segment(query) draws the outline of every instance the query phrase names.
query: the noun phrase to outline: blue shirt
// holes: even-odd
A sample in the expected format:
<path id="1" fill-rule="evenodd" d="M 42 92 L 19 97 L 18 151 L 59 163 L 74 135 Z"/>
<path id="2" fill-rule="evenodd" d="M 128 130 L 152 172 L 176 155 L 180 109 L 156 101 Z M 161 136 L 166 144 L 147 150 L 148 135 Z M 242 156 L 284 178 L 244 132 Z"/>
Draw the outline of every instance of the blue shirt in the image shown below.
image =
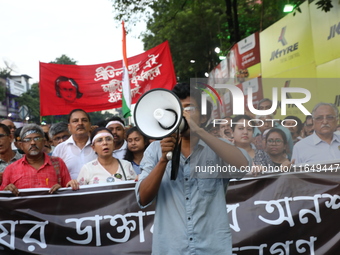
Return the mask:
<path id="1" fill-rule="evenodd" d="M 131 163 L 133 167 L 133 168 L 137 175 L 141 173 L 140 167 L 141 166 L 137 164 L 133 161 L 131 161 Z"/>
<path id="2" fill-rule="evenodd" d="M 208 178 L 191 178 L 191 170 L 196 166 L 203 166 L 212 161 L 218 163 L 221 161 L 215 153 L 203 141 L 199 141 L 192 155 L 186 158 L 181 154 L 180 165 L 176 181 L 170 180 L 171 170 L 171 163 L 169 160 L 156 198 L 156 208 L 154 224 L 152 250 L 152 254 L 159 254 L 164 255 L 169 254 L 174 255 L 199 254 L 197 255 L 218 254 L 232 255 L 232 245 L 225 199 L 226 191 L 229 179 Z M 141 165 L 142 172 L 136 187 L 136 192 L 137 200 L 139 203 L 139 185 L 148 175 L 157 164 L 161 156 L 161 149 L 159 141 L 155 141 L 149 145 L 144 155 Z M 241 177 L 239 172 L 235 177 Z M 244 150 L 244 154 L 250 159 Z M 224 161 L 222 165 L 228 165 Z"/>
<path id="3" fill-rule="evenodd" d="M 304 163 L 314 163 L 319 164 L 334 161 L 340 162 L 340 136 L 334 133 L 333 138 L 330 144 L 320 139 L 315 132 L 313 134 L 301 140 L 294 145 L 292 159 L 293 161 L 295 158 L 295 163 L 296 165 Z"/>

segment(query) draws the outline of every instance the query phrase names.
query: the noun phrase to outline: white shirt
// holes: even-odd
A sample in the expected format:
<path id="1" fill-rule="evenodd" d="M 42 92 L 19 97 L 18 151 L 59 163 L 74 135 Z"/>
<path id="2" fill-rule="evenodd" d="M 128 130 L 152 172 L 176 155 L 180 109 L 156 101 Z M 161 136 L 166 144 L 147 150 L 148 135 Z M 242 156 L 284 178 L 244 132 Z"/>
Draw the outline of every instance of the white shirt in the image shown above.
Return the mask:
<path id="1" fill-rule="evenodd" d="M 338 160 L 340 163 L 340 136 L 334 133 L 333 138 L 330 144 L 320 139 L 315 132 L 313 134 L 301 140 L 294 145 L 293 150 L 292 160 L 295 159 L 295 164 L 310 163 L 320 163 L 328 161 L 334 161 Z"/>
<path id="2" fill-rule="evenodd" d="M 87 163 L 97 158 L 97 156 L 91 146 L 89 137 L 85 146 L 81 150 L 74 141 L 73 136 L 70 136 L 66 141 L 57 145 L 53 151 L 52 155 L 59 157 L 64 161 L 68 169 L 72 179 L 77 179 L 79 173 L 82 166 Z"/>
<path id="3" fill-rule="evenodd" d="M 124 142 L 121 148 L 113 151 L 113 157 L 114 157 L 118 159 L 123 159 L 125 156 L 127 149 L 127 142 L 125 139 Z"/>
<path id="4" fill-rule="evenodd" d="M 120 159 L 120 163 L 116 174 L 112 175 L 103 167 L 97 159 L 87 163 L 82 167 L 77 179 L 80 185 L 93 184 L 99 184 L 111 182 L 131 180 L 135 180 L 137 176 L 130 162 L 125 160 Z M 121 167 L 122 164 L 123 170 Z"/>

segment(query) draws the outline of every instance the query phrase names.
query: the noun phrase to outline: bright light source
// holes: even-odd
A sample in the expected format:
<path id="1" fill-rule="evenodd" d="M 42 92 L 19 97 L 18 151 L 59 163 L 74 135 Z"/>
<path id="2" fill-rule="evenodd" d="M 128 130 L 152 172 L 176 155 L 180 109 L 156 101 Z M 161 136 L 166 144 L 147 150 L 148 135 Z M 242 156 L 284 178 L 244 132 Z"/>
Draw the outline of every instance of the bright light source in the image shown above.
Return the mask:
<path id="1" fill-rule="evenodd" d="M 292 4 L 286 4 L 284 7 L 283 11 L 284 13 L 288 13 L 293 11 L 294 7 Z"/>
<path id="2" fill-rule="evenodd" d="M 222 60 L 226 59 L 226 56 L 219 56 L 219 59 Z"/>
<path id="3" fill-rule="evenodd" d="M 195 60 L 190 60 L 191 63 L 195 63 Z"/>
<path id="4" fill-rule="evenodd" d="M 8 113 L 8 117 L 11 117 L 12 115 L 12 113 Z"/>
<path id="5" fill-rule="evenodd" d="M 24 119 L 26 119 L 27 122 L 30 118 L 28 116 Z"/>
<path id="6" fill-rule="evenodd" d="M 205 73 L 205 77 L 209 77 L 209 75 L 206 71 Z"/>
<path id="7" fill-rule="evenodd" d="M 218 55 L 220 53 L 220 49 L 221 48 L 217 47 L 216 46 L 215 51 Z"/>

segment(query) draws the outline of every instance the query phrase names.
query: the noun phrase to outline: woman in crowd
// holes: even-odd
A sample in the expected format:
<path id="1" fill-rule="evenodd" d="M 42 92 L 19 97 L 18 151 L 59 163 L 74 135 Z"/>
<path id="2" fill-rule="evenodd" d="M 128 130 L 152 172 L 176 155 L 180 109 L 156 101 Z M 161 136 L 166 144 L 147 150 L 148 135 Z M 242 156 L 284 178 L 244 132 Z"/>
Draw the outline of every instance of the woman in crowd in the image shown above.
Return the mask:
<path id="1" fill-rule="evenodd" d="M 135 180 L 137 176 L 130 162 L 123 160 L 116 159 L 112 155 L 114 148 L 114 143 L 113 136 L 110 130 L 104 127 L 97 127 L 91 134 L 91 139 L 92 147 L 98 156 L 97 159 L 87 163 L 82 167 L 77 179 L 80 185 L 91 184 L 100 184 L 118 181 Z"/>
<path id="2" fill-rule="evenodd" d="M 268 155 L 265 151 L 256 149 L 256 148 L 252 143 L 253 139 L 253 135 L 255 124 L 248 115 L 238 115 L 232 119 L 232 123 L 233 123 L 232 127 L 234 138 L 234 143 L 236 146 L 245 150 L 253 160 L 253 164 L 259 166 L 267 166 L 272 163 Z M 239 123 L 235 125 L 234 123 Z"/>
<path id="3" fill-rule="evenodd" d="M 289 161 L 287 157 L 286 151 L 287 139 L 285 134 L 281 129 L 275 128 L 271 128 L 266 134 L 266 151 L 268 155 L 269 155 L 274 166 L 289 165 Z"/>
<path id="4" fill-rule="evenodd" d="M 130 161 L 134 169 L 137 175 L 141 173 L 140 167 L 140 163 L 143 157 L 144 152 L 147 147 L 148 147 L 149 143 L 149 139 L 145 136 L 141 134 L 137 127 L 133 127 L 129 129 L 128 129 L 126 133 L 126 139 L 128 144 L 127 147 L 127 151 L 124 159 Z"/>

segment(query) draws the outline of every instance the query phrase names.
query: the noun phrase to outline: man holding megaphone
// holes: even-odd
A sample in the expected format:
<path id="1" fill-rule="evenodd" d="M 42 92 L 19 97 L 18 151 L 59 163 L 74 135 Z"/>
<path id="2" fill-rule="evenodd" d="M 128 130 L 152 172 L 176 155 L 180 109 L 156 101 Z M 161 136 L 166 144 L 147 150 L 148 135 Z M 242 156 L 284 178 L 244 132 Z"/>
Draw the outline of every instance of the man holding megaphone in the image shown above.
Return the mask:
<path id="1" fill-rule="evenodd" d="M 225 200 L 226 191 L 228 183 L 231 178 L 241 178 L 244 174 L 237 170 L 243 166 L 248 166 L 251 161 L 248 154 L 225 140 L 214 137 L 203 128 L 209 119 L 209 115 L 201 115 L 201 90 L 192 87 L 188 84 L 178 84 L 173 88 L 174 97 L 179 98 L 179 107 L 181 111 L 176 110 L 176 105 L 172 108 L 165 103 L 174 99 L 167 95 L 159 101 L 166 107 L 157 106 L 152 111 L 157 112 L 159 108 L 163 108 L 183 117 L 187 121 L 188 128 L 181 128 L 176 126 L 177 133 L 166 133 L 162 140 L 151 143 L 145 152 L 140 166 L 142 171 L 136 186 L 136 194 L 138 202 L 142 208 L 146 207 L 156 200 L 156 206 L 153 235 L 152 254 L 232 254 L 232 245 Z M 177 168 L 177 177 L 173 178 L 174 162 L 169 156 L 169 152 L 173 152 L 174 157 L 178 148 L 179 162 Z M 209 166 L 218 169 L 232 169 L 234 170 L 221 173 L 205 171 Z M 159 125 L 166 129 L 163 124 L 165 121 L 154 127 L 151 121 L 147 122 L 153 133 L 162 133 L 157 131 Z M 142 122 L 137 119 L 136 126 L 146 132 Z M 162 92 L 154 98 L 162 97 L 164 93 Z M 136 106 L 138 116 L 138 106 L 138 102 Z M 181 117 L 178 122 L 183 122 Z"/>

